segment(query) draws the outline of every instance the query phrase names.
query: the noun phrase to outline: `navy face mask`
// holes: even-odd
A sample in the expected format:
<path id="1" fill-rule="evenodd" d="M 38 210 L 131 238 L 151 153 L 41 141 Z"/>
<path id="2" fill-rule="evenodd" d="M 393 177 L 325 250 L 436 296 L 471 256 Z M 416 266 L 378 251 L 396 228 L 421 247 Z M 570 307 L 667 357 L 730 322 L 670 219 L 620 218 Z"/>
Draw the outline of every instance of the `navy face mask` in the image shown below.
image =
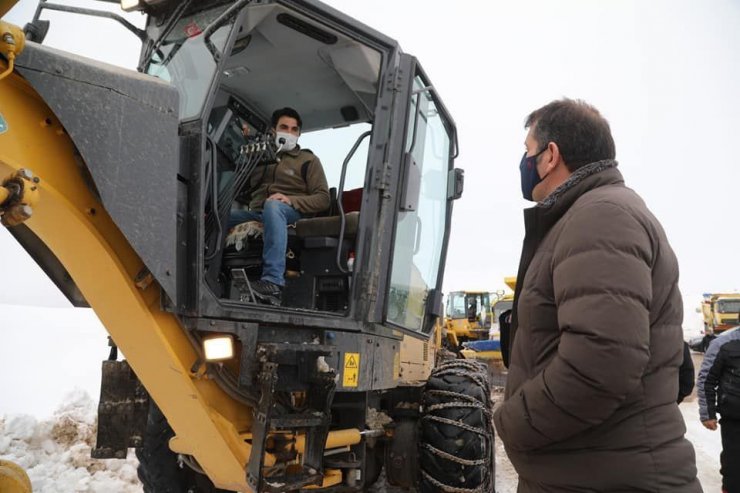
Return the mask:
<path id="1" fill-rule="evenodd" d="M 533 156 L 527 156 L 526 150 L 520 163 L 521 187 L 523 196 L 526 200 L 533 201 L 532 193 L 534 188 L 542 181 L 538 173 L 536 164 L 538 157 L 549 147 L 545 146 L 543 149 Z"/>

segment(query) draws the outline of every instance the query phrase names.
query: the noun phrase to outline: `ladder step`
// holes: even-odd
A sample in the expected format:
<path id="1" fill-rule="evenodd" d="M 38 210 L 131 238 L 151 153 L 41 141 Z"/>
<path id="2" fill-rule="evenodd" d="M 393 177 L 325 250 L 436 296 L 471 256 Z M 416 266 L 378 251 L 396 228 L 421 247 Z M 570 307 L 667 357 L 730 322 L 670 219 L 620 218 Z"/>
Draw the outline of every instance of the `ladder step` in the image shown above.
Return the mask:
<path id="1" fill-rule="evenodd" d="M 271 429 L 305 427 L 315 427 L 327 424 L 327 417 L 324 413 L 318 412 L 307 412 L 309 413 L 294 414 L 290 414 L 277 417 L 273 417 L 270 421 L 270 425 Z"/>
<path id="2" fill-rule="evenodd" d="M 323 479 L 322 475 L 316 472 L 311 473 L 304 468 L 303 474 L 289 474 L 277 476 L 272 476 L 264 478 L 264 491 L 273 493 L 288 492 L 292 492 L 311 485 L 320 485 Z"/>

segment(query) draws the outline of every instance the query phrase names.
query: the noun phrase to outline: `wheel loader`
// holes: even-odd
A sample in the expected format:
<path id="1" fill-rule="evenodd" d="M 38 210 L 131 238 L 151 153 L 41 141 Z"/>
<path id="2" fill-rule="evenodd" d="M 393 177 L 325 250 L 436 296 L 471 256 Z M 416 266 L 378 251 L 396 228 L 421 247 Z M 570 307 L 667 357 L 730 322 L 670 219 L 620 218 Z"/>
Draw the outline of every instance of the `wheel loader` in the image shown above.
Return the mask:
<path id="1" fill-rule="evenodd" d="M 0 20 L 0 212 L 4 226 L 76 307 L 92 307 L 111 337 L 109 358 L 103 362 L 95 458 L 124 458 L 133 447 L 140 462 L 138 473 L 145 491 L 364 492 L 382 475 L 389 484 L 421 491 L 491 492 L 494 488 L 493 437 L 485 367 L 457 359 L 435 365 L 444 268 L 453 202 L 463 194 L 463 171 L 454 167 L 458 146 L 454 121 L 421 64 L 387 36 L 316 0 L 121 0 L 120 8 L 146 16 L 143 29 L 92 0 L 88 9 L 43 1 L 24 28 Z M 303 115 L 302 138 L 321 159 L 334 193 L 331 207 L 323 214 L 300 220 L 289 228 L 288 265 L 282 305 L 259 304 L 251 287 L 261 271 L 260 239 L 229 242 L 228 220 L 251 178 L 280 159 L 268 115 L 287 104 Z M 124 69 L 45 46 L 43 40 L 56 26 L 43 18 L 51 10 L 100 18 L 99 22 L 119 23 L 141 41 L 138 71 Z M 0 478 L 17 491 L 29 490 L 28 479 L 2 474 Z M 0 17 L 14 4 L 1 2 Z"/>
<path id="2" fill-rule="evenodd" d="M 451 348 L 456 351 L 463 347 L 464 343 L 469 341 L 488 340 L 492 322 L 491 296 L 489 292 L 469 290 L 470 291 L 457 291 L 449 293 L 447 297 L 445 316 L 446 341 Z"/>

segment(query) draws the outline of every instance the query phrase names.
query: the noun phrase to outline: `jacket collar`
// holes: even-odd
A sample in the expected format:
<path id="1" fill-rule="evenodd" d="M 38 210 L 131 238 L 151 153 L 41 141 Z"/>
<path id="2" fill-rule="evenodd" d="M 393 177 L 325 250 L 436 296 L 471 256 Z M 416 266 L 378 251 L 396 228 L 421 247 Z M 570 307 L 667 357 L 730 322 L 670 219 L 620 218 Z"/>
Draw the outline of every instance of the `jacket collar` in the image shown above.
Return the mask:
<path id="1" fill-rule="evenodd" d="M 296 145 L 294 148 L 289 151 L 281 151 L 280 154 L 285 154 L 293 157 L 297 157 L 300 153 L 301 149 L 300 145 Z"/>
<path id="2" fill-rule="evenodd" d="M 588 181 L 587 188 L 576 195 L 579 196 L 589 190 L 604 185 L 623 181 L 620 173 L 614 169 L 618 180 L 612 180 L 614 173 L 608 173 L 599 176 L 599 179 L 590 180 L 589 178 L 602 172 L 619 166 L 616 160 L 609 159 L 597 161 L 583 166 L 572 173 L 569 178 L 542 201 L 537 205 L 546 208 L 551 208 L 557 203 L 559 199 L 569 194 L 570 189 L 583 188 L 578 186 L 582 183 Z"/>
<path id="3" fill-rule="evenodd" d="M 542 236 L 559 220 L 576 201 L 582 195 L 601 186 L 624 183 L 623 177 L 617 169 L 618 163 L 614 160 L 603 160 L 585 165 L 574 172 L 568 179 L 541 202 L 534 207 L 525 210 L 525 227 L 531 226 L 526 219 L 533 219 L 532 216 L 537 217 L 536 228 Z"/>

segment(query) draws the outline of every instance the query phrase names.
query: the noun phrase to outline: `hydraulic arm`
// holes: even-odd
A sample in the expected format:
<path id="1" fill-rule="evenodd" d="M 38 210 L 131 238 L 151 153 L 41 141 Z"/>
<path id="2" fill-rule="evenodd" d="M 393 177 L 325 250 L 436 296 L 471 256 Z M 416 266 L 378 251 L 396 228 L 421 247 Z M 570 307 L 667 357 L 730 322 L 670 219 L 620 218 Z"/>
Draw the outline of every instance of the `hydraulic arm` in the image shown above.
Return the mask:
<path id="1" fill-rule="evenodd" d="M 95 192 L 88 185 L 75 146 L 53 113 L 30 85 L 14 71 L 0 81 L 0 177 L 5 177 L 0 192 L 0 209 L 3 223 L 10 226 L 22 222 L 42 242 L 67 271 L 146 387 L 165 413 L 178 438 L 178 449 L 193 456 L 219 487 L 247 491 L 245 468 L 251 449 L 240 434 L 251 429 L 251 412 L 228 396 L 205 374 L 190 372 L 199 357 L 176 317 L 160 310 L 160 292 L 157 283 L 136 286 L 135 278 L 145 269 L 143 264 L 105 210 Z M 7 70 L 8 64 L 0 58 L 0 73 Z M 3 23 L 3 32 L 11 30 Z"/>

